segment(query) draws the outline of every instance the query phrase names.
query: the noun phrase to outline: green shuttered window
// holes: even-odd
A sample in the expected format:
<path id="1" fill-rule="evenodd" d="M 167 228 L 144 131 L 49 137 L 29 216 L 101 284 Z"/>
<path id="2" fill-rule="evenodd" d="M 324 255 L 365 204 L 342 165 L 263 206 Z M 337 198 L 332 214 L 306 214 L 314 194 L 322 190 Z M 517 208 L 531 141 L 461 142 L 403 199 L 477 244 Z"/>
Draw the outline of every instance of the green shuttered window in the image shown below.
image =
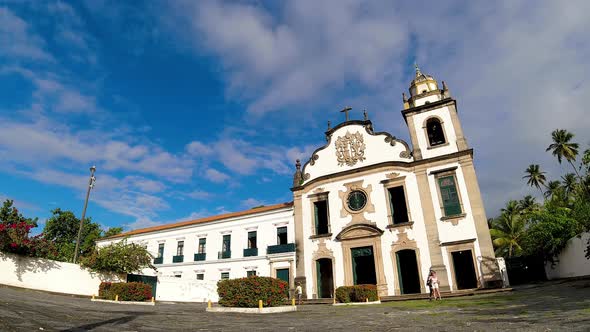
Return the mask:
<path id="1" fill-rule="evenodd" d="M 440 191 L 443 203 L 444 211 L 445 216 L 452 216 L 461 214 L 462 212 L 458 194 L 454 177 L 452 174 L 448 176 L 440 177 L 438 180 Z"/>

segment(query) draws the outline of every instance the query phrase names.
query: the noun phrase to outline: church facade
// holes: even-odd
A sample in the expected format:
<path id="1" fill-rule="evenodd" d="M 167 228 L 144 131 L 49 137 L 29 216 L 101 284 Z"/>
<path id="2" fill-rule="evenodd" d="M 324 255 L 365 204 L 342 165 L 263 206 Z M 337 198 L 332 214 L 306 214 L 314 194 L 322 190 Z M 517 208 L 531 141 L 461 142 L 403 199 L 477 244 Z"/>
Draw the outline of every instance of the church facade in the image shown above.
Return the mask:
<path id="1" fill-rule="evenodd" d="M 198 220 L 129 232 L 100 242 L 102 246 L 125 237 L 130 241 L 144 243 L 156 258 L 159 276 L 216 280 L 256 274 L 283 278 L 294 288 L 295 283 L 302 283 L 305 298 L 331 298 L 339 285 L 375 284 L 381 296 L 426 293 L 426 279 L 430 270 L 436 270 L 442 291 L 489 287 L 495 285 L 500 279 L 473 162 L 473 151 L 468 145 L 458 116 L 456 103 L 443 81 L 441 88 L 435 79 L 416 68 L 416 76 L 410 84 L 409 97 L 403 94 L 403 116 L 410 134 L 411 145 L 387 133 L 376 131 L 365 113 L 363 120 L 350 120 L 346 108 L 346 121 L 324 132 L 327 143 L 314 152 L 303 166 L 298 160 L 293 178 L 293 202 Z M 166 248 L 175 245 L 177 252 L 172 256 Z M 197 254 L 207 251 L 202 261 Z M 182 240 L 182 252 L 177 250 Z M 185 260 L 187 250 L 191 259 Z"/>

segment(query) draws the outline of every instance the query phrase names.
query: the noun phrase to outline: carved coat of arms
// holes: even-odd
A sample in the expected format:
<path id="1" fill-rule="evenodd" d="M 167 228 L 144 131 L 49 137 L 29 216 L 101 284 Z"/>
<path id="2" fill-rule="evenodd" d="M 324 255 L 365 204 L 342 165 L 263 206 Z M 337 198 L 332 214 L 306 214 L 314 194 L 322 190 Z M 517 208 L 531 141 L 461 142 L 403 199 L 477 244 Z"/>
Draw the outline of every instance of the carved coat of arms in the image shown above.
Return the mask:
<path id="1" fill-rule="evenodd" d="M 366 159 L 364 156 L 365 148 L 366 148 L 362 134 L 358 132 L 352 134 L 348 132 L 342 137 L 338 137 L 335 143 L 336 154 L 339 167 L 345 164 L 349 166 L 355 165 L 358 161 L 362 161 Z"/>

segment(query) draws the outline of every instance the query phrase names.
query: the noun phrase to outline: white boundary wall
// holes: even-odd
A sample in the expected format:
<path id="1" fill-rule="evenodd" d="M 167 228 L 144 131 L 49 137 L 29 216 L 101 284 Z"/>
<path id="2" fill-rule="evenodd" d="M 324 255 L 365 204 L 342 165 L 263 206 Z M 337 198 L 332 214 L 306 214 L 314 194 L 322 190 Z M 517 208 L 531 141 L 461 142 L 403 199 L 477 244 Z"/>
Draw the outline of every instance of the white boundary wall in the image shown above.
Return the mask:
<path id="1" fill-rule="evenodd" d="M 126 280 L 115 275 L 107 275 L 93 272 L 83 268 L 76 264 L 55 261 L 46 259 L 26 257 L 5 253 L 0 253 L 0 284 L 38 290 L 69 294 L 91 296 L 94 294 L 98 295 L 98 290 L 99 286 L 102 281 L 124 281 Z"/>
<path id="2" fill-rule="evenodd" d="M 213 302 L 218 302 L 217 285 L 217 281 L 211 280 L 199 280 L 170 277 L 158 277 L 158 281 L 156 293 L 156 300 L 161 301 L 195 302 L 206 302 L 210 300 Z"/>
<path id="3" fill-rule="evenodd" d="M 558 261 L 552 269 L 550 262 L 544 265 L 548 280 L 563 278 L 586 276 L 590 276 L 590 260 L 586 259 L 585 254 L 585 250 L 587 243 L 590 238 L 590 231 L 582 234 L 581 238 L 575 237 L 569 240 L 566 247 L 558 257 Z"/>

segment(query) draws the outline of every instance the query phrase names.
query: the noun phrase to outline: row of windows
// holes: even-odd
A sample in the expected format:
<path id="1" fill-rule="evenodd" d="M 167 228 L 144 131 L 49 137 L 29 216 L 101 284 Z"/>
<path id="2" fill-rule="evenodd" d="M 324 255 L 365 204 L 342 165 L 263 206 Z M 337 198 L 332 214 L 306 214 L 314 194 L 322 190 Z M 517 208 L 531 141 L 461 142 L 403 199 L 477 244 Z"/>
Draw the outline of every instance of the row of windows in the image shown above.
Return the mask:
<path id="1" fill-rule="evenodd" d="M 228 279 L 229 279 L 230 275 L 229 272 L 221 272 L 220 278 L 221 280 Z M 250 270 L 248 271 L 247 272 L 247 277 L 256 276 L 257 274 L 258 273 L 254 270 Z M 204 273 L 197 273 L 196 275 L 196 279 L 199 280 L 204 280 Z M 174 277 L 179 278 L 183 277 L 182 276 L 181 274 L 175 274 Z"/>
<path id="2" fill-rule="evenodd" d="M 282 269 L 277 269 L 276 272 L 276 277 L 279 279 L 286 281 L 288 284 L 290 281 L 290 270 L 289 268 L 286 268 Z M 221 272 L 220 277 L 221 280 L 228 279 L 230 278 L 230 272 Z M 249 277 L 258 275 L 256 270 L 248 270 L 246 274 L 248 278 Z M 196 279 L 199 280 L 204 280 L 204 273 L 197 273 L 196 275 Z M 181 278 L 181 274 L 175 274 L 175 277 L 180 278 Z"/>
<path id="3" fill-rule="evenodd" d="M 231 258 L 231 234 L 226 234 L 222 236 L 222 250 L 219 258 Z M 287 226 L 283 227 L 279 227 L 276 229 L 277 233 L 277 245 L 288 245 Z M 247 235 L 247 249 L 257 249 L 257 231 L 249 231 Z M 206 238 L 199 238 L 198 242 L 197 253 L 199 255 L 203 255 L 203 259 L 197 259 L 197 255 L 194 260 L 204 260 L 206 252 Z M 176 257 L 184 256 L 184 241 L 182 240 L 177 242 Z M 161 259 L 164 257 L 165 243 L 159 243 L 157 259 Z M 246 252 L 245 256 L 256 256 L 257 252 L 254 254 L 250 254 Z M 250 253 L 254 253 L 252 250 Z"/>
<path id="4" fill-rule="evenodd" d="M 442 208 L 443 215 L 446 217 L 456 216 L 461 214 L 462 210 L 456 184 L 455 178 L 453 174 L 442 176 L 437 178 L 438 186 L 443 207 Z M 409 216 L 405 190 L 404 185 L 391 187 L 387 189 L 388 200 L 392 224 L 401 224 L 409 222 Z M 327 198 L 313 203 L 314 209 L 315 235 L 325 235 L 330 233 L 328 206 Z"/>

